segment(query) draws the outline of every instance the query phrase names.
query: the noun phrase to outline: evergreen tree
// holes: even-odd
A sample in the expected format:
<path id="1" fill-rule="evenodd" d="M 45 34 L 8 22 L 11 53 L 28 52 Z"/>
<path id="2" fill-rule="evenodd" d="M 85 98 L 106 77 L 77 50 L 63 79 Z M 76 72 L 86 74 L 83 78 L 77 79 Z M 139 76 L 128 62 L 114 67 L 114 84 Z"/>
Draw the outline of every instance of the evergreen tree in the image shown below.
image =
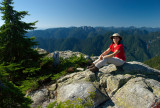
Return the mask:
<path id="1" fill-rule="evenodd" d="M 38 52 L 31 48 L 38 43 L 33 41 L 33 38 L 28 38 L 24 35 L 26 34 L 28 30 L 32 30 L 36 28 L 34 27 L 33 27 L 37 21 L 31 23 L 27 23 L 21 20 L 26 15 L 28 15 L 28 12 L 24 11 L 19 11 L 14 10 L 12 4 L 13 4 L 12 0 L 2 0 L 4 1 L 0 4 L 2 5 L 0 8 L 2 15 L 3 13 L 2 20 L 4 20 L 4 24 L 0 27 L 0 62 L 19 62 L 23 60 L 25 61 L 28 60 L 31 62 L 32 61 L 37 61 L 39 58 Z"/>
<path id="2" fill-rule="evenodd" d="M 36 76 L 38 74 L 40 67 L 40 59 L 41 55 L 39 55 L 37 51 L 32 48 L 35 44 L 36 45 L 38 44 L 32 40 L 34 40 L 34 38 L 28 38 L 24 35 L 26 34 L 28 30 L 32 30 L 36 28 L 34 26 L 37 21 L 31 23 L 27 23 L 21 20 L 26 16 L 24 15 L 28 15 L 28 12 L 24 11 L 19 11 L 19 12 L 13 9 L 13 0 L 3 0 L 0 7 L 1 13 L 3 14 L 2 19 L 3 21 L 4 19 L 4 23 L 0 28 L 0 64 L 3 64 L 1 65 L 6 66 L 7 70 L 6 72 L 9 74 L 9 80 L 13 82 L 13 83 L 17 85 L 22 85 L 18 82 L 20 82 L 24 80 L 28 77 Z"/>

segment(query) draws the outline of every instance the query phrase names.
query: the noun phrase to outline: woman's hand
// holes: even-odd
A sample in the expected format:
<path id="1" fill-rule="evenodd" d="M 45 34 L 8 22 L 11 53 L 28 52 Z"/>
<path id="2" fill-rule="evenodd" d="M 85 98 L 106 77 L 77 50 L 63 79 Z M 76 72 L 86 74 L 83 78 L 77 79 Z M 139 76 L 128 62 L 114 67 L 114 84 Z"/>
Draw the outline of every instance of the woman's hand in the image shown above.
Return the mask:
<path id="1" fill-rule="evenodd" d="M 103 60 L 103 55 L 100 55 L 99 58 L 99 60 Z"/>

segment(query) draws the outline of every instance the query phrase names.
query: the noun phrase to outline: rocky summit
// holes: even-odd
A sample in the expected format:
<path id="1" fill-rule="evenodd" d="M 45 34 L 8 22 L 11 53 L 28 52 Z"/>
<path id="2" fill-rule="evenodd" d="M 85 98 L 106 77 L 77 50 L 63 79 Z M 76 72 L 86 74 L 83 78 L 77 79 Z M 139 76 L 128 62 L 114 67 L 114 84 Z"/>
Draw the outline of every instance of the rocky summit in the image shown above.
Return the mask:
<path id="1" fill-rule="evenodd" d="M 99 72 L 94 73 L 89 70 L 90 69 L 83 70 L 83 69 L 77 72 L 72 73 L 68 74 L 67 75 L 62 77 L 48 86 L 44 88 L 27 94 L 34 102 L 31 106 L 35 108 L 39 105 L 43 107 L 44 108 L 50 103 L 54 102 L 55 101 L 60 102 L 64 102 L 68 100 L 75 100 L 78 98 L 82 99 L 83 104 L 89 102 L 87 101 L 88 97 L 90 97 L 90 93 L 94 93 L 94 98 L 90 98 L 93 102 L 91 107 L 95 108 L 151 108 L 159 104 L 160 102 L 160 71 L 152 68 L 140 62 L 133 61 L 129 62 L 126 62 L 123 66 L 117 67 L 116 66 L 112 64 L 102 67 L 99 71 Z"/>

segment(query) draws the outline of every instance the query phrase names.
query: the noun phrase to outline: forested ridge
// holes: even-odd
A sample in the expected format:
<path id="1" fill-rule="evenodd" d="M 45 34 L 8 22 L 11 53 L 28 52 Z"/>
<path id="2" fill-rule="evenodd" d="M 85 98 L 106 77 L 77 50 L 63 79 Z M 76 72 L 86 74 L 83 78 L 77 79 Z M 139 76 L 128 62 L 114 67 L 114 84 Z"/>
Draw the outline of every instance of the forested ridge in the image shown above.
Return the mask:
<path id="1" fill-rule="evenodd" d="M 156 56 L 160 55 L 160 47 L 159 49 L 160 41 L 160 29 L 158 28 L 151 28 L 143 27 L 139 28 L 133 27 L 125 27 L 127 28 L 121 27 L 117 28 L 113 27 L 92 27 L 82 26 L 84 27 L 79 27 L 59 28 L 53 28 L 44 30 L 40 30 L 30 31 L 29 33 L 25 34 L 30 37 L 35 36 L 39 44 L 38 47 L 47 50 L 48 52 L 52 52 L 57 50 L 61 51 L 68 50 L 77 51 L 90 55 L 96 55 L 96 56 L 100 55 L 103 51 L 107 49 L 112 42 L 109 37 L 115 32 L 117 32 L 123 37 L 123 41 L 122 42 L 125 48 L 126 60 L 129 61 L 133 60 L 140 61 L 144 61 Z"/>

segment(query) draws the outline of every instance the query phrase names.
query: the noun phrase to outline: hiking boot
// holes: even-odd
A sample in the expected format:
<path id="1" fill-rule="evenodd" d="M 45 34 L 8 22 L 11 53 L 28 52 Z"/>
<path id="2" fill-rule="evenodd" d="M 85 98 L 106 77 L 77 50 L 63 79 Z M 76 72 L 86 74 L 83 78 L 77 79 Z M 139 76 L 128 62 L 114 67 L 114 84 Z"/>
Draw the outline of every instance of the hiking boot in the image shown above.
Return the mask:
<path id="1" fill-rule="evenodd" d="M 90 67 L 90 71 L 94 72 L 98 72 L 100 70 L 95 66 L 91 68 Z"/>
<path id="2" fill-rule="evenodd" d="M 94 67 L 96 65 L 93 63 L 89 66 L 87 66 L 87 69 Z"/>

